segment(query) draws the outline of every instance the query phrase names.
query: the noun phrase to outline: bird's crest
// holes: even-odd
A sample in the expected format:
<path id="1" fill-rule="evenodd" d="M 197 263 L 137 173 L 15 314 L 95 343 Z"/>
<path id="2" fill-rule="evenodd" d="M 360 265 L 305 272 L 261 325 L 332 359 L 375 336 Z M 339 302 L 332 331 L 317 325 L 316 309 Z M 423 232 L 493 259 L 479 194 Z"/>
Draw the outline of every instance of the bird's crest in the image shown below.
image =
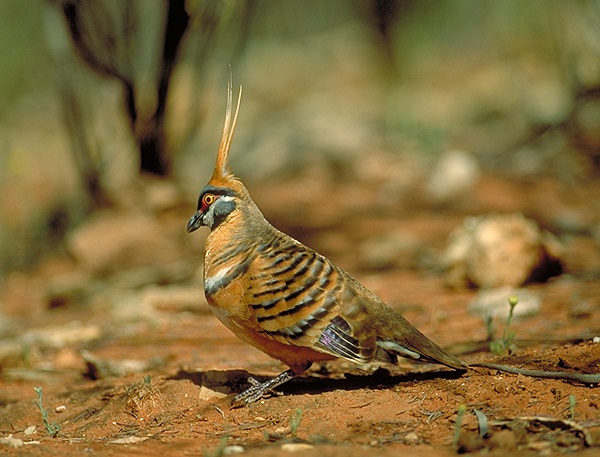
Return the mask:
<path id="1" fill-rule="evenodd" d="M 210 183 L 217 186 L 221 186 L 230 184 L 232 179 L 235 179 L 233 173 L 229 170 L 228 157 L 240 107 L 242 92 L 242 86 L 240 86 L 235 112 L 233 110 L 233 102 L 232 79 L 230 74 L 228 83 L 227 106 L 223 132 L 217 156 L 216 164 L 211 178 Z"/>

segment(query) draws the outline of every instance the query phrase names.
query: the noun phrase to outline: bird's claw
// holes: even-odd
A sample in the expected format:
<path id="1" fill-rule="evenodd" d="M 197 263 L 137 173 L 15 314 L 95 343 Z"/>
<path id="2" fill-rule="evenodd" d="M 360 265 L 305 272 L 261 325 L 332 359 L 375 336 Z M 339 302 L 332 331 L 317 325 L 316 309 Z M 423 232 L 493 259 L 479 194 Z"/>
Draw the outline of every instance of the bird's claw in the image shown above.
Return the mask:
<path id="1" fill-rule="evenodd" d="M 277 376 L 262 383 L 250 376 L 247 381 L 252 386 L 250 387 L 234 397 L 232 401 L 232 406 L 235 407 L 245 406 L 255 402 L 262 398 L 266 393 L 273 392 L 275 388 L 292 379 L 296 376 L 292 370 L 289 370 L 281 373 Z"/>
<path id="2" fill-rule="evenodd" d="M 255 402 L 262 398 L 266 393 L 270 391 L 269 382 L 262 383 L 254 378 L 250 377 L 247 381 L 252 386 L 250 387 L 234 397 L 232 401 L 232 407 L 238 407 L 245 406 Z"/>

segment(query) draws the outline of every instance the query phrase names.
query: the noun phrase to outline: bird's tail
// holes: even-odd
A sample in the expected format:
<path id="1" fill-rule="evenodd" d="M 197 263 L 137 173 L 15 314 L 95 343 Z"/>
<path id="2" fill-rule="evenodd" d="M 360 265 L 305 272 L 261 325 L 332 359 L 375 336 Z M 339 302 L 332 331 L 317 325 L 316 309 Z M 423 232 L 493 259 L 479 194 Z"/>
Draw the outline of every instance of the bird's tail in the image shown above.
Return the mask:
<path id="1" fill-rule="evenodd" d="M 380 330 L 380 336 L 376 344 L 387 353 L 424 362 L 431 362 L 445 365 L 458 370 L 467 370 L 467 365 L 459 359 L 445 351 L 438 345 L 427 337 L 400 315 L 394 312 L 392 316 L 388 315 Z"/>

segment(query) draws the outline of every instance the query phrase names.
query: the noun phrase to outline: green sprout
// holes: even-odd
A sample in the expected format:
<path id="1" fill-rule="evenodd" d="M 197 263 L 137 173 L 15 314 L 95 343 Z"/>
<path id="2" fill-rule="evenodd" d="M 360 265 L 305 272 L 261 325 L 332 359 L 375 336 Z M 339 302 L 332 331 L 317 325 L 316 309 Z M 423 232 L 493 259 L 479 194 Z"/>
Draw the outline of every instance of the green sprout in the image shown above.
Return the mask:
<path id="1" fill-rule="evenodd" d="M 297 432 L 301 422 L 303 412 L 302 408 L 297 408 L 294 415 L 290 418 L 290 432 L 292 439 L 296 439 Z"/>
<path id="2" fill-rule="evenodd" d="M 48 434 L 53 438 L 57 436 L 60 430 L 60 424 L 56 423 L 57 422 L 50 423 L 48 419 L 48 411 L 43 407 L 42 398 L 42 387 L 33 387 L 37 395 L 36 404 L 41 413 L 44 426 Z"/>
<path id="3" fill-rule="evenodd" d="M 569 397 L 569 404 L 570 420 L 573 421 L 575 420 L 575 414 L 576 398 L 574 394 L 570 394 Z"/>
<path id="4" fill-rule="evenodd" d="M 514 313 L 514 309 L 518 303 L 518 297 L 514 296 L 510 296 L 508 299 L 509 307 L 509 311 L 503 333 L 502 339 L 492 341 L 490 344 L 490 351 L 493 353 L 498 355 L 509 354 L 513 352 L 515 348 L 514 339 L 515 341 L 515 334 L 510 328 Z"/>
<path id="5" fill-rule="evenodd" d="M 467 408 L 465 404 L 460 404 L 457 411 L 457 416 L 454 429 L 453 440 L 452 442 L 455 449 L 458 448 L 458 445 L 460 437 L 463 418 L 465 414 Z"/>

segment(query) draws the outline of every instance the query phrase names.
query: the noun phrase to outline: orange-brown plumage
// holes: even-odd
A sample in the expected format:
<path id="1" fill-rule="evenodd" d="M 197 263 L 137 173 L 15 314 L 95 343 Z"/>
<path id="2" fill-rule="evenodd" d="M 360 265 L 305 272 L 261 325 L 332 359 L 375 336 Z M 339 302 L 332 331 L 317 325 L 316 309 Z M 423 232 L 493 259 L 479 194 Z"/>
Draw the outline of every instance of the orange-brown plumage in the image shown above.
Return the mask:
<path id="1" fill-rule="evenodd" d="M 356 362 L 382 361 L 395 362 L 398 355 L 443 364 L 459 370 L 467 369 L 463 363 L 440 348 L 346 272 L 321 255 L 271 226 L 255 204 L 244 186 L 229 170 L 227 159 L 239 108 L 240 98 L 232 117 L 232 94 L 230 81 L 225 126 L 214 172 L 207 186 L 201 191 L 197 211 L 187 224 L 190 232 L 206 224 L 211 230 L 205 245 L 204 270 L 204 289 L 208 302 L 216 316 L 241 339 L 288 365 L 290 369 L 267 383 L 255 385 L 235 398 L 238 403 L 247 403 L 257 400 L 266 392 L 306 370 L 313 362 L 341 357 Z"/>

